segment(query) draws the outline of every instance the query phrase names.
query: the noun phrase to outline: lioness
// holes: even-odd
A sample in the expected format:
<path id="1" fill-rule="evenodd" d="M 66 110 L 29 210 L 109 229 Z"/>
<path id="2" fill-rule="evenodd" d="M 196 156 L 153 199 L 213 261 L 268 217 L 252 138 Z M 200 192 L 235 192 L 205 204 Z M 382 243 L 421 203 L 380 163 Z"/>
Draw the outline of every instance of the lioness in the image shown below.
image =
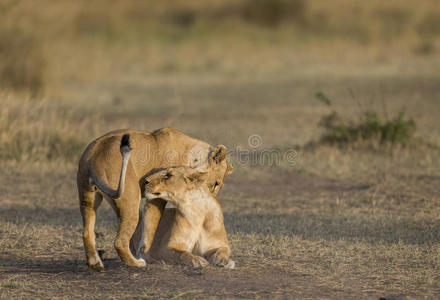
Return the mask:
<path id="1" fill-rule="evenodd" d="M 80 160 L 77 176 L 79 199 L 84 228 L 83 239 L 87 262 L 90 267 L 97 270 L 103 270 L 103 264 L 95 248 L 95 234 L 94 229 L 97 209 L 102 201 L 103 197 L 108 201 L 118 216 L 118 230 L 114 245 L 120 258 L 130 266 L 140 267 L 145 266 L 145 261 L 134 257 L 130 250 L 130 240 L 137 226 L 142 227 L 145 221 L 145 228 L 140 233 L 144 238 L 137 237 L 137 241 L 142 240 L 142 252 L 146 253 L 150 247 L 167 201 L 157 199 L 148 202 L 145 208 L 145 220 L 139 220 L 139 207 L 143 186 L 143 178 L 156 169 L 173 166 L 189 166 L 208 173 L 207 183 L 211 192 L 215 195 L 222 187 L 225 176 L 232 172 L 232 166 L 226 161 L 226 149 L 222 144 L 214 148 L 204 142 L 190 137 L 175 129 L 164 128 L 151 132 L 138 130 L 126 129 L 113 131 L 97 139 L 88 145 Z"/>
<path id="2" fill-rule="evenodd" d="M 154 173 L 146 178 L 145 198 L 149 201 L 159 198 L 169 201 L 177 207 L 173 209 L 166 209 L 157 231 L 151 248 L 147 255 L 152 258 L 191 265 L 195 267 L 203 267 L 209 263 L 218 266 L 234 268 L 235 262 L 229 259 L 230 249 L 223 220 L 222 208 L 216 197 L 212 195 L 206 183 L 208 177 L 207 173 L 198 171 L 188 167 L 173 167 Z"/>

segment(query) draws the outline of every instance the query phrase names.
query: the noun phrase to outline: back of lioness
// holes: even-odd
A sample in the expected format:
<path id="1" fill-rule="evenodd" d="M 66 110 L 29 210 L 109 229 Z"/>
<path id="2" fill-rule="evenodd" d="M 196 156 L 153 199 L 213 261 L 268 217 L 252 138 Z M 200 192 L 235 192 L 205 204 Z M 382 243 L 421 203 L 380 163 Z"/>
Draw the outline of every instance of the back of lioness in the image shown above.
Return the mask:
<path id="1" fill-rule="evenodd" d="M 229 166 L 224 158 L 226 150 L 225 146 L 212 147 L 208 144 L 190 137 L 175 129 L 166 128 L 152 132 L 128 129 L 113 131 L 93 141 L 85 150 L 80 160 L 77 178 L 80 205 L 84 228 L 83 239 L 88 265 L 98 270 L 103 268 L 102 262 L 96 250 L 94 228 L 96 217 L 96 211 L 103 199 L 107 199 L 118 216 L 118 231 L 115 241 L 115 247 L 121 259 L 131 266 L 145 266 L 143 260 L 135 258 L 130 248 L 130 240 L 138 225 L 140 234 L 134 236 L 135 244 L 140 240 L 144 240 L 142 249 L 145 253 L 150 247 L 166 202 L 160 199 L 149 202 L 146 207 L 145 218 L 150 221 L 145 223 L 145 228 L 141 228 L 144 224 L 144 220 L 139 221 L 139 207 L 143 185 L 143 178 L 153 170 L 175 165 L 183 165 L 207 170 L 210 175 L 210 185 L 213 192 L 223 185 L 223 180 L 228 172 Z M 127 148 L 123 144 L 123 137 L 126 137 Z"/>

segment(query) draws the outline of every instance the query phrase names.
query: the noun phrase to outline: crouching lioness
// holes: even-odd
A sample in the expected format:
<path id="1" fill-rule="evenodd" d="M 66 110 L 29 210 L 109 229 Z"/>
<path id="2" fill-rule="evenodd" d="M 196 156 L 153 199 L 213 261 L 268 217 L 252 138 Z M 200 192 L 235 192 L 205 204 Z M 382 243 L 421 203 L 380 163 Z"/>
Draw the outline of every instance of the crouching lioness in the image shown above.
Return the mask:
<path id="1" fill-rule="evenodd" d="M 234 268 L 235 264 L 230 258 L 230 249 L 223 220 L 223 215 L 221 206 L 217 199 L 210 191 L 207 184 L 208 174 L 188 167 L 175 167 L 159 171 L 147 177 L 146 182 L 145 194 L 147 201 L 159 198 L 169 201 L 177 207 L 173 209 L 166 209 L 157 231 L 153 243 L 147 256 L 155 259 L 190 265 L 194 267 L 202 267 L 210 263 L 214 265 L 230 268 Z"/>
<path id="2" fill-rule="evenodd" d="M 111 132 L 97 139 L 88 145 L 81 158 L 79 164 L 77 179 L 80 206 L 84 228 L 83 239 L 87 262 L 89 266 L 97 270 L 103 269 L 103 264 L 96 250 L 94 229 L 97 209 L 104 198 L 108 201 L 118 216 L 118 230 L 114 245 L 121 259 L 130 266 L 140 267 L 145 266 L 145 260 L 135 258 L 130 250 L 130 240 L 137 227 L 142 229 L 136 231 L 141 235 L 132 238 L 141 244 L 141 252 L 146 253 L 150 247 L 166 204 L 163 199 L 156 199 L 147 203 L 145 213 L 140 213 L 139 209 L 142 191 L 144 187 L 143 178 L 158 169 L 173 166 L 188 166 L 208 173 L 207 184 L 210 191 L 215 194 L 219 191 L 223 184 L 224 177 L 232 171 L 232 166 L 226 161 L 226 148 L 220 145 L 215 148 L 206 143 L 188 136 L 177 130 L 169 128 L 164 128 L 153 132 L 125 129 Z M 144 215 L 144 220 L 140 220 L 140 216 Z"/>

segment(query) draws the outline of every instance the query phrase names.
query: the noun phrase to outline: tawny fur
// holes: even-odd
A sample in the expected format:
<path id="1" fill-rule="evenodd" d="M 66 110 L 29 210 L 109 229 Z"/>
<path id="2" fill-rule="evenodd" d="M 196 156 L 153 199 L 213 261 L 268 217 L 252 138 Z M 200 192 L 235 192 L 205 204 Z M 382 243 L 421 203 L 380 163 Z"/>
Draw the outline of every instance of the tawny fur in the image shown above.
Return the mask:
<path id="1" fill-rule="evenodd" d="M 224 224 L 222 208 L 215 195 L 211 193 L 206 183 L 207 173 L 197 171 L 187 167 L 176 167 L 160 171 L 146 178 L 146 184 L 145 195 L 148 201 L 159 197 L 173 203 L 177 208 L 166 209 L 151 248 L 147 256 L 152 259 L 161 260 L 173 263 L 188 264 L 194 267 L 202 267 L 209 263 L 218 266 L 234 268 L 235 263 L 229 259 L 230 249 Z"/>
<path id="2" fill-rule="evenodd" d="M 210 190 L 214 195 L 219 191 L 223 184 L 224 177 L 231 172 L 232 168 L 225 158 L 226 154 L 226 148 L 220 145 L 215 148 L 204 142 L 190 137 L 175 129 L 165 128 L 151 132 L 138 130 L 126 129 L 113 131 L 97 139 L 88 145 L 80 160 L 77 176 L 79 199 L 84 228 L 83 239 L 87 262 L 89 266 L 97 270 L 103 270 L 103 264 L 96 250 L 94 226 L 95 228 L 96 212 L 104 197 L 108 201 L 118 216 L 118 230 L 114 244 L 120 258 L 129 265 L 140 267 L 145 266 L 145 260 L 134 257 L 133 252 L 141 252 L 145 253 L 149 250 L 166 203 L 163 199 L 156 199 L 147 203 L 144 211 L 139 210 L 144 178 L 156 170 L 172 166 L 187 166 L 208 172 L 209 176 L 207 181 Z M 122 155 L 126 155 L 121 147 L 121 136 L 129 134 L 130 150 L 126 158 L 126 175 L 121 171 L 122 161 Z M 132 245 L 138 245 L 142 241 L 141 249 L 137 249 Z M 121 182 L 122 175 L 125 175 L 125 181 Z M 116 191 L 112 188 L 120 186 Z M 130 251 L 130 238 L 132 247 Z"/>

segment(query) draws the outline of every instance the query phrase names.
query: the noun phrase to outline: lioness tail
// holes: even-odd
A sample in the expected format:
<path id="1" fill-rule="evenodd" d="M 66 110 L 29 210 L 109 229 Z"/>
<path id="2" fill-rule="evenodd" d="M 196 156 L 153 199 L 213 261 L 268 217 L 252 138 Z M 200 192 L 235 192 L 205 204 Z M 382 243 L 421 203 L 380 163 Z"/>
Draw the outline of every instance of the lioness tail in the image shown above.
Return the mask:
<path id="1" fill-rule="evenodd" d="M 124 134 L 121 139 L 120 150 L 122 157 L 122 163 L 120 177 L 118 186 L 117 190 L 114 190 L 104 184 L 101 183 L 97 178 L 93 178 L 94 184 L 105 194 L 109 197 L 115 199 L 119 199 L 124 191 L 126 174 L 128 163 L 131 154 L 130 139 L 130 134 Z"/>

